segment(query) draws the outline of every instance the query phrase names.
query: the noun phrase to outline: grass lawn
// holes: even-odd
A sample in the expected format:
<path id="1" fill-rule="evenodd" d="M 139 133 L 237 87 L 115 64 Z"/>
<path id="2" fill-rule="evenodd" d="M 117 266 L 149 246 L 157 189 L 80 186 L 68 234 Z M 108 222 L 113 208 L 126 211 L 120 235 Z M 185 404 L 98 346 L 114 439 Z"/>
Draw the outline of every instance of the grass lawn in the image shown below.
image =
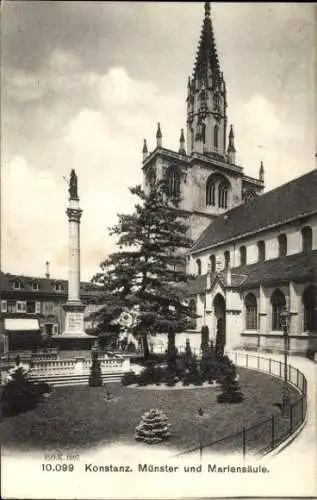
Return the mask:
<path id="1" fill-rule="evenodd" d="M 134 431 L 143 413 L 153 407 L 159 408 L 167 414 L 171 427 L 172 437 L 165 445 L 181 451 L 199 445 L 200 439 L 205 444 L 241 430 L 243 426 L 248 427 L 273 415 L 279 420 L 280 411 L 276 405 L 281 402 L 283 384 L 281 380 L 255 371 L 238 368 L 240 378 L 239 383 L 244 396 L 244 402 L 239 404 L 220 404 L 216 402 L 217 389 L 203 388 L 184 390 L 147 390 L 125 387 L 118 383 L 108 384 L 106 388 L 114 395 L 114 399 L 105 401 L 105 388 L 95 388 L 84 386 L 56 388 L 50 397 L 40 403 L 36 409 L 16 416 L 4 419 L 0 426 L 3 448 L 25 450 L 36 449 L 54 451 L 69 449 L 79 450 L 115 442 L 139 444 L 134 440 Z M 259 432 L 255 432 L 252 438 L 254 447 L 263 447 L 263 440 L 270 431 L 259 428 Z M 234 439 L 222 444 L 226 448 L 241 447 L 241 437 L 236 443 Z M 291 403 L 299 398 L 298 392 L 291 388 L 290 393 Z M 204 417 L 197 416 L 198 408 L 204 408 Z"/>

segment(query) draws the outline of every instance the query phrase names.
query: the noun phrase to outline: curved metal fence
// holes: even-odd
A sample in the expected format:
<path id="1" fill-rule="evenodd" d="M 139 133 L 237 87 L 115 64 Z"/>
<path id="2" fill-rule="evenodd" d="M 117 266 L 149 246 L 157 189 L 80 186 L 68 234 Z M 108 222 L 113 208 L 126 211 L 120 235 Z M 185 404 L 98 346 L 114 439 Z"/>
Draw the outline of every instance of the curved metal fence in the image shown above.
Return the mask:
<path id="1" fill-rule="evenodd" d="M 260 420 L 251 426 L 247 427 L 243 427 L 239 432 L 232 433 L 211 442 L 201 442 L 199 446 L 183 451 L 175 456 L 180 456 L 197 453 L 202 457 L 203 453 L 207 451 L 238 453 L 243 455 L 250 454 L 261 456 L 265 455 L 279 446 L 299 428 L 305 420 L 307 409 L 307 381 L 303 373 L 293 366 L 288 365 L 287 374 L 287 382 L 298 390 L 298 398 L 289 405 L 287 416 L 283 416 L 282 412 L 279 411 L 267 418 Z M 284 372 L 284 363 L 279 361 L 253 354 L 238 352 L 226 353 L 231 360 L 238 366 L 267 373 L 271 375 L 282 379 Z"/>

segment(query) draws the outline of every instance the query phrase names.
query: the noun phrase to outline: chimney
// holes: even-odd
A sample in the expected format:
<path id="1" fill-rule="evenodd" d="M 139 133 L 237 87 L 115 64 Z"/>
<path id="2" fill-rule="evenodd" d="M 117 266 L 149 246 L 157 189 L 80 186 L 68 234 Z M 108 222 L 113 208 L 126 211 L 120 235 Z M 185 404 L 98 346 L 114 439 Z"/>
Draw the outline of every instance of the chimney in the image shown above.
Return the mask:
<path id="1" fill-rule="evenodd" d="M 47 260 L 46 265 L 46 271 L 45 276 L 47 279 L 50 278 L 49 266 L 49 262 Z"/>

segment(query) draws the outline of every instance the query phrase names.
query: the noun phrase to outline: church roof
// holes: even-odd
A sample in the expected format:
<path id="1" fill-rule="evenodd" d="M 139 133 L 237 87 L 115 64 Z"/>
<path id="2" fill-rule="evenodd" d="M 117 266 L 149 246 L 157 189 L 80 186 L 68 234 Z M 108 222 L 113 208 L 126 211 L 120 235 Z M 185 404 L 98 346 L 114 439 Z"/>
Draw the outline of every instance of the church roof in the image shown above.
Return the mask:
<path id="1" fill-rule="evenodd" d="M 302 253 L 291 255 L 249 265 L 240 266 L 235 268 L 231 268 L 231 287 L 236 288 L 251 288 L 255 286 L 266 285 L 271 285 L 293 281 L 294 282 L 315 282 L 317 279 L 317 249 L 307 253 Z M 205 292 L 207 287 L 207 274 L 196 277 L 196 280 L 189 283 L 187 290 L 188 295 L 196 295 Z M 228 286 L 227 279 L 227 270 L 223 270 L 217 275 L 224 286 Z M 216 279 L 216 273 L 211 273 L 211 284 Z"/>
<path id="2" fill-rule="evenodd" d="M 301 253 L 278 258 L 263 262 L 259 262 L 255 264 L 232 269 L 232 273 L 237 273 L 244 274 L 245 278 L 239 287 L 244 288 L 248 288 L 262 284 L 275 284 L 292 281 L 297 282 L 312 282 L 317 280 L 317 250 L 314 250 L 308 253 Z"/>
<path id="3" fill-rule="evenodd" d="M 210 224 L 202 234 L 192 248 L 193 253 L 213 247 L 269 228 L 312 213 L 317 211 L 317 169 L 314 170 L 275 189 L 261 195 L 226 212 L 214 220 Z"/>
<path id="4" fill-rule="evenodd" d="M 207 77 L 208 69 L 211 69 L 213 83 L 220 83 L 221 77 L 219 62 L 216 46 L 212 23 L 210 15 L 210 2 L 205 2 L 205 16 L 199 42 L 194 66 L 193 77 L 198 76 L 199 79 Z"/>

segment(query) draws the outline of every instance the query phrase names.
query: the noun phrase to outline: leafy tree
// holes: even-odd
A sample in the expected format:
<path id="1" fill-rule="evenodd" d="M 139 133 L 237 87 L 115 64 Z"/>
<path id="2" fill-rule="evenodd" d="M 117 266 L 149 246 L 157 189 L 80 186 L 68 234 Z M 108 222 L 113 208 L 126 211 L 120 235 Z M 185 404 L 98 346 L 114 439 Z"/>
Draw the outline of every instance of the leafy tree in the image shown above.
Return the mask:
<path id="1" fill-rule="evenodd" d="M 190 247 L 191 243 L 186 234 L 188 226 L 177 209 L 179 200 L 173 199 L 173 206 L 167 194 L 167 184 L 165 180 L 159 181 L 154 180 L 146 193 L 139 185 L 129 189 L 139 200 L 132 215 L 118 215 L 118 223 L 110 229 L 110 234 L 118 237 L 117 245 L 119 249 L 104 260 L 101 265 L 102 271 L 93 278 L 94 282 L 101 285 L 102 293 L 99 302 L 104 305 L 95 315 L 99 332 L 107 332 L 111 335 L 118 335 L 120 328 L 117 321 L 123 311 L 135 311 L 136 320 L 129 330 L 142 340 L 145 360 L 149 355 L 148 334 L 168 333 L 170 358 L 173 365 L 173 352 L 175 344 L 175 333 L 180 332 L 188 327 L 191 311 L 185 300 L 185 284 L 190 278 L 185 272 L 184 254 L 182 250 Z"/>

